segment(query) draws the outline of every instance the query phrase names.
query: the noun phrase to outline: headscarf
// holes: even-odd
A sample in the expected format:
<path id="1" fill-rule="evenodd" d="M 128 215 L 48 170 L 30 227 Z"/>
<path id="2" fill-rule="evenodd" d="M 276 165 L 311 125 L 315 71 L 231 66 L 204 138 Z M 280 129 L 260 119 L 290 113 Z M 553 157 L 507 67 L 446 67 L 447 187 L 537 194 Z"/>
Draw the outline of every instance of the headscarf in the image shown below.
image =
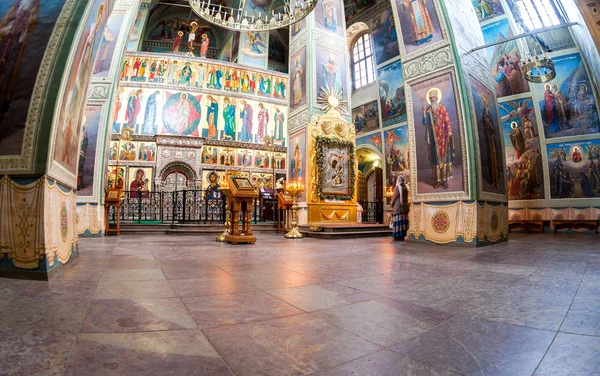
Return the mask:
<path id="1" fill-rule="evenodd" d="M 402 206 L 403 202 L 402 187 L 404 185 L 405 181 L 405 179 L 403 175 L 399 175 L 397 178 L 396 187 L 398 188 L 399 194 L 399 202 Z"/>

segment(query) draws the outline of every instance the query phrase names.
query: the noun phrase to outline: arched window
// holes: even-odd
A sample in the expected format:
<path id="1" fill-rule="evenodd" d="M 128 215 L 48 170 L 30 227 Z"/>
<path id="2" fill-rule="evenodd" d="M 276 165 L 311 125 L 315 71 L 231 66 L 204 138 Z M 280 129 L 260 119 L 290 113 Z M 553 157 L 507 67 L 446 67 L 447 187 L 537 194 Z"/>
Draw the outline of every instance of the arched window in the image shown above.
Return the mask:
<path id="1" fill-rule="evenodd" d="M 525 31 L 531 31 L 547 27 L 554 26 L 564 23 L 564 19 L 557 5 L 554 0 L 514 0 L 515 16 L 519 24 L 524 27 Z"/>
<path id="2" fill-rule="evenodd" d="M 353 50 L 354 84 L 354 89 L 357 89 L 367 85 L 375 81 L 374 66 L 374 58 L 371 37 L 369 33 L 366 33 L 358 37 L 354 45 Z"/>

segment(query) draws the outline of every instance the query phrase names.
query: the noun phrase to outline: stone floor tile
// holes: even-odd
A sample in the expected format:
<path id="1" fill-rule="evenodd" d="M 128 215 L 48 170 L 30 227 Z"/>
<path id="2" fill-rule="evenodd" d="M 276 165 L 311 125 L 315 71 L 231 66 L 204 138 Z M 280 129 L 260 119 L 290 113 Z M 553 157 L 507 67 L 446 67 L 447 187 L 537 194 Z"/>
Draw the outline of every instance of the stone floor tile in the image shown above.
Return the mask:
<path id="1" fill-rule="evenodd" d="M 560 328 L 561 332 L 586 335 L 600 336 L 600 286 L 596 287 L 587 286 L 582 284 L 580 287 L 574 300 L 570 307 L 566 317 Z"/>
<path id="2" fill-rule="evenodd" d="M 161 269 L 109 269 L 103 276 L 102 280 L 111 280 L 132 281 L 155 280 L 164 280 L 166 279 Z"/>
<path id="3" fill-rule="evenodd" d="M 179 330 L 175 331 L 113 334 L 97 333 L 79 334 L 70 357 L 65 375 L 69 376 L 88 375 L 162 375 L 166 376 L 197 375 L 233 375 L 228 367 L 208 341 L 200 330 Z"/>
<path id="4" fill-rule="evenodd" d="M 205 277 L 198 279 L 175 279 L 169 281 L 179 297 L 195 297 L 212 295 L 229 294 L 244 292 L 255 291 L 256 288 L 233 276 L 228 274 L 226 275 L 214 275 Z"/>
<path id="5" fill-rule="evenodd" d="M 408 356 L 386 349 L 321 372 L 314 373 L 315 376 L 415 376 L 450 376 L 459 374 L 445 370 L 437 369 L 420 362 Z"/>
<path id="6" fill-rule="evenodd" d="M 184 304 L 188 308 L 199 327 L 203 329 L 207 328 L 253 321 L 270 319 L 300 314 L 302 311 L 262 291 L 254 291 L 243 293 L 206 296 L 202 297 L 182 298 Z"/>
<path id="7" fill-rule="evenodd" d="M 177 295 L 167 280 L 126 281 L 118 280 L 100 280 L 97 290 L 94 296 L 95 299 L 143 299 L 177 297 Z"/>
<path id="8" fill-rule="evenodd" d="M 564 375 L 593 376 L 598 375 L 600 371 L 600 337 L 583 336 L 559 333 L 535 373 L 534 376 L 555 375 Z"/>
<path id="9" fill-rule="evenodd" d="M 452 318 L 452 314 L 417 305 L 409 302 L 404 302 L 386 298 L 372 300 L 318 312 L 314 315 L 350 332 L 384 346 L 390 346 L 401 341 L 412 338 Z"/>
<path id="10" fill-rule="evenodd" d="M 58 299 L 19 298 L 10 300 L 0 300 L 0 327 L 12 328 L 25 331 L 32 330 L 41 330 L 59 332 L 74 333 L 78 331 L 82 322 L 89 300 L 90 299 Z"/>
<path id="11" fill-rule="evenodd" d="M 336 366 L 380 350 L 381 347 L 317 318 L 306 315 L 298 315 L 285 318 L 204 330 L 208 338 L 232 369 L 236 375 L 300 375 Z"/>
<path id="12" fill-rule="evenodd" d="M 355 289 L 333 283 L 323 283 L 320 284 L 288 288 L 284 289 L 270 290 L 270 294 L 296 307 L 308 312 L 328 309 L 336 307 L 377 298 L 378 296 Z"/>
<path id="13" fill-rule="evenodd" d="M 237 277 L 241 282 L 258 288 L 262 290 L 281 289 L 316 284 L 322 282 L 319 278 L 304 274 L 282 269 L 279 270 L 253 274 L 249 274 Z"/>
<path id="14" fill-rule="evenodd" d="M 135 300 L 125 299 L 110 299 L 92 300 L 87 310 L 81 332 L 119 333 L 126 332 L 160 331 L 186 329 L 196 329 L 197 325 L 184 305 L 179 298 L 165 298 L 163 299 L 139 299 Z"/>
<path id="15" fill-rule="evenodd" d="M 167 279 L 171 280 L 176 279 L 199 279 L 208 276 L 220 276 L 225 277 L 230 274 L 221 269 L 213 265 L 191 266 L 183 264 L 178 267 L 174 267 L 166 266 L 161 263 L 161 268 L 163 272 Z"/>
<path id="16" fill-rule="evenodd" d="M 395 345 L 393 349 L 430 365 L 449 370 L 465 375 L 507 375 L 512 376 L 531 375 L 549 347 L 555 334 L 554 332 L 522 327 L 501 323 L 493 322 L 478 318 L 459 316 L 437 327 L 410 340 Z"/>
<path id="17" fill-rule="evenodd" d="M 75 334 L 67 334 L 55 332 L 47 332 L 39 330 L 23 331 L 10 328 L 0 328 L 0 370 L 0 374 L 6 376 L 19 376 L 23 375 L 40 376 L 62 376 L 65 369 L 65 365 L 75 339 Z"/>

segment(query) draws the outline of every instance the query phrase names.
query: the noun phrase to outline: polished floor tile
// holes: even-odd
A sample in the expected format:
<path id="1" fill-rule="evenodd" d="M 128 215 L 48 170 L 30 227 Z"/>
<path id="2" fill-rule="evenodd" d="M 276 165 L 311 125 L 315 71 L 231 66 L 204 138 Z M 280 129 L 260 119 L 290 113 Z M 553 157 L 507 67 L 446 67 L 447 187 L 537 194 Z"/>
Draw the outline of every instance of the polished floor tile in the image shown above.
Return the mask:
<path id="1" fill-rule="evenodd" d="M 313 285 L 274 290 L 269 291 L 270 294 L 296 307 L 308 312 L 322 310 L 377 298 L 378 296 L 355 289 L 333 283 L 322 283 Z"/>
<path id="2" fill-rule="evenodd" d="M 559 333 L 553 343 L 545 357 L 535 373 L 536 376 L 555 375 L 565 375 L 592 376 L 600 374 L 600 337 L 581 336 Z"/>

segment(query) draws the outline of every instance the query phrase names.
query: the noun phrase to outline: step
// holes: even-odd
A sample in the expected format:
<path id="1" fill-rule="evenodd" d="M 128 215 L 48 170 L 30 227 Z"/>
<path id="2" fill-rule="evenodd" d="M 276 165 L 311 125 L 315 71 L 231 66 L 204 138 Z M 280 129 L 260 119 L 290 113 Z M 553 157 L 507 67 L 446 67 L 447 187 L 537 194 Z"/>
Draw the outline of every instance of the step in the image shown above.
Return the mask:
<path id="1" fill-rule="evenodd" d="M 302 234 L 307 237 L 322 239 L 340 239 L 355 238 L 378 237 L 387 237 L 392 235 L 392 231 L 388 229 L 389 230 L 367 231 L 343 232 L 319 232 L 309 231 L 307 232 L 301 231 Z"/>
<path id="2" fill-rule="evenodd" d="M 334 233 L 357 232 L 374 232 L 386 230 L 389 230 L 389 226 L 382 224 L 372 224 L 350 225 L 337 225 L 325 224 L 323 225 L 314 225 L 320 227 L 321 227 L 322 231 L 314 231 L 317 232 Z M 303 225 L 299 226 L 300 232 L 307 232 L 312 231 L 308 225 Z"/>

